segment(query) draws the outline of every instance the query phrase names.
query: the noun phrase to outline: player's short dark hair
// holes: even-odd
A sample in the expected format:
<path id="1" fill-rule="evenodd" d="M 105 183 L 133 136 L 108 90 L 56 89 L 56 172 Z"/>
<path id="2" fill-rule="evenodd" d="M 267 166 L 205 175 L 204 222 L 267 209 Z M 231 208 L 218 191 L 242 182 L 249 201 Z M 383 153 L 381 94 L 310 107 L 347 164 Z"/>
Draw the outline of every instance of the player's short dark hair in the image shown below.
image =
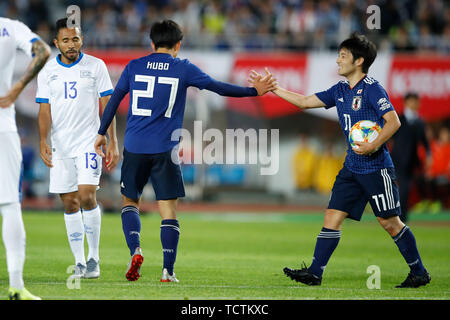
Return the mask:
<path id="1" fill-rule="evenodd" d="M 58 20 L 57 19 L 55 26 L 55 37 L 56 39 L 59 33 L 59 30 L 66 28 L 68 28 L 67 24 L 68 20 L 68 18 L 63 18 Z M 81 27 L 80 29 L 80 34 L 81 32 Z"/>
<path id="2" fill-rule="evenodd" d="M 342 42 L 339 46 L 338 51 L 344 48 L 348 50 L 352 53 L 353 57 L 353 61 L 361 57 L 365 59 L 362 65 L 362 73 L 368 73 L 369 68 L 372 64 L 377 56 L 377 52 L 376 47 L 374 43 L 367 39 L 367 37 L 356 32 L 353 32 L 350 37 Z"/>
<path id="3" fill-rule="evenodd" d="M 414 92 L 407 92 L 404 97 L 404 100 L 412 99 L 419 100 L 419 97 L 418 93 Z"/>
<path id="4" fill-rule="evenodd" d="M 175 22 L 171 20 L 164 20 L 160 22 L 156 22 L 152 25 L 150 33 L 150 37 L 156 49 L 161 47 L 169 49 L 172 49 L 177 43 L 183 39 L 183 34 L 179 25 Z"/>

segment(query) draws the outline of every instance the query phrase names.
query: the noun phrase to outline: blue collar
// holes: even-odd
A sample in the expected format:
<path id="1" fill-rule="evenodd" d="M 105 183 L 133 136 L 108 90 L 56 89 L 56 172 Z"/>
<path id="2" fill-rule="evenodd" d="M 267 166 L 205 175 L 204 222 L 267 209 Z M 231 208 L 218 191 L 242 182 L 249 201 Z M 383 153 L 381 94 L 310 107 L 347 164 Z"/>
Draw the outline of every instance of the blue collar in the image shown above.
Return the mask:
<path id="1" fill-rule="evenodd" d="M 64 67 L 69 68 L 79 63 L 83 56 L 84 56 L 82 52 L 80 52 L 79 58 L 74 62 L 70 64 L 66 64 L 61 61 L 60 58 L 61 54 L 59 54 L 57 55 L 56 59 L 59 64 Z"/>

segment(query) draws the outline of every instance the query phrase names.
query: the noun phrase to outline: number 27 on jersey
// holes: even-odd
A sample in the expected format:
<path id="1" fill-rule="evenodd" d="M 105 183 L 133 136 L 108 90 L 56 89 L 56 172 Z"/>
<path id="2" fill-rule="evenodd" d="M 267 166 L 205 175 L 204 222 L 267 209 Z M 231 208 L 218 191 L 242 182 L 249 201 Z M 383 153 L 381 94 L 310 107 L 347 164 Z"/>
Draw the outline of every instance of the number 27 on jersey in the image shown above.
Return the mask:
<path id="1" fill-rule="evenodd" d="M 171 86 L 170 94 L 167 109 L 165 113 L 165 117 L 170 118 L 171 116 L 173 107 L 175 103 L 179 80 L 178 78 L 166 77 L 158 77 L 145 75 L 141 75 L 135 74 L 135 82 L 147 82 L 147 90 L 132 90 L 132 114 L 138 116 L 151 116 L 153 110 L 149 109 L 138 108 L 138 100 L 140 97 L 145 98 L 153 98 L 154 94 L 154 89 L 156 81 L 161 84 L 166 84 Z"/>

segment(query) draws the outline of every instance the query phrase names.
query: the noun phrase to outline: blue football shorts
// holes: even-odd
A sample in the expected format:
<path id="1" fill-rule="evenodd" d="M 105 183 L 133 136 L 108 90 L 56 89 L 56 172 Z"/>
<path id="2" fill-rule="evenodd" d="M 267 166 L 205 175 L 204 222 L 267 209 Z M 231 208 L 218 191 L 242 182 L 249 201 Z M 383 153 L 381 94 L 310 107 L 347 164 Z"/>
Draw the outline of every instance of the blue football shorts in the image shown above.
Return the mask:
<path id="1" fill-rule="evenodd" d="M 399 197 L 398 187 L 395 181 L 395 173 L 394 168 L 386 168 L 377 170 L 367 174 L 361 174 L 353 173 L 344 166 L 337 175 L 336 180 L 333 186 L 331 197 L 329 202 L 328 209 L 333 209 L 349 213 L 348 218 L 359 221 L 368 202 L 369 202 L 376 217 L 387 218 L 394 216 L 400 216 L 401 212 Z"/>
<path id="2" fill-rule="evenodd" d="M 136 200 L 140 199 L 144 188 L 150 179 L 156 196 L 156 200 L 167 200 L 174 199 L 185 196 L 185 190 L 180 165 L 172 160 L 171 154 L 172 150 L 163 153 L 151 154 L 143 154 L 131 153 L 124 149 L 123 154 L 123 161 L 121 169 L 121 180 L 120 185 L 122 194 L 127 197 Z"/>

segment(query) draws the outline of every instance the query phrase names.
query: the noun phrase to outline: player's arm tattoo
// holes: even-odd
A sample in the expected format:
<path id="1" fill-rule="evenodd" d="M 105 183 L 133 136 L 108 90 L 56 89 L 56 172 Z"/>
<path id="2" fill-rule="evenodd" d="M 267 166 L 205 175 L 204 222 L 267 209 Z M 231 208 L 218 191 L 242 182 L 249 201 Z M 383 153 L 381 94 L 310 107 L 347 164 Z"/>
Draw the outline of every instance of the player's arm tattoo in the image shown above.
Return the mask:
<path id="1" fill-rule="evenodd" d="M 46 43 L 39 39 L 34 41 L 32 45 L 32 52 L 34 56 L 25 73 L 19 81 L 21 82 L 23 87 L 25 87 L 39 72 L 45 64 L 50 55 L 51 51 L 50 47 Z"/>

